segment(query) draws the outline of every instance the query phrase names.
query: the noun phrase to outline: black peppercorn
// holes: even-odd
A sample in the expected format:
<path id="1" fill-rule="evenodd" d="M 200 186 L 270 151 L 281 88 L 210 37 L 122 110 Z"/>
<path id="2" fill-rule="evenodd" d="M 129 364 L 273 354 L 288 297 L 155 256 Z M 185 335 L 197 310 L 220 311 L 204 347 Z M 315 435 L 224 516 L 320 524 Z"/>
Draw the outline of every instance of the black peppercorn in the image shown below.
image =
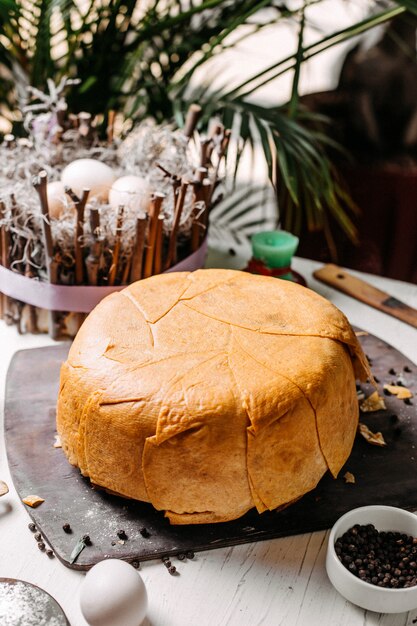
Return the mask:
<path id="1" fill-rule="evenodd" d="M 171 566 L 171 562 L 170 560 L 166 560 L 165 562 L 164 560 L 164 564 L 167 569 L 169 569 Z"/>
<path id="2" fill-rule="evenodd" d="M 395 376 L 396 374 L 396 370 L 395 372 L 394 368 L 390 368 L 388 373 L 391 375 Z"/>
<path id="3" fill-rule="evenodd" d="M 172 575 L 176 573 L 176 571 L 177 571 L 175 566 L 172 566 L 168 568 L 169 573 Z"/>
<path id="4" fill-rule="evenodd" d="M 36 532 L 34 535 L 34 539 L 38 542 L 42 541 L 42 536 L 40 532 Z"/>
<path id="5" fill-rule="evenodd" d="M 140 565 L 140 562 L 136 560 L 135 560 L 131 562 L 131 564 L 135 569 L 139 569 Z"/>
<path id="6" fill-rule="evenodd" d="M 32 522 L 28 524 L 28 527 L 31 532 L 35 532 L 37 529 L 36 525 Z"/>
<path id="7" fill-rule="evenodd" d="M 187 551 L 186 554 L 187 559 L 193 559 L 195 555 L 193 551 Z"/>
<path id="8" fill-rule="evenodd" d="M 37 543 L 37 545 L 39 549 L 39 550 L 44 551 L 45 551 L 45 547 L 46 547 L 44 543 L 41 541 Z"/>
<path id="9" fill-rule="evenodd" d="M 396 588 L 403 588 L 417 585 L 417 564 L 415 556 L 416 552 L 417 539 L 400 532 L 379 532 L 372 524 L 362 525 L 355 525 L 335 541 L 335 552 L 341 562 L 350 572 L 364 581 L 381 587 Z"/>
<path id="10" fill-rule="evenodd" d="M 53 553 L 52 549 L 48 549 L 47 548 L 46 553 L 49 558 L 53 558 L 54 556 L 54 551 Z"/>
<path id="11" fill-rule="evenodd" d="M 185 560 L 186 556 L 185 553 L 179 553 L 177 556 L 177 558 L 181 561 Z"/>
<path id="12" fill-rule="evenodd" d="M 150 537 L 150 534 L 146 528 L 147 527 L 143 527 L 139 529 L 139 531 L 142 536 L 142 537 L 146 538 Z"/>
<path id="13" fill-rule="evenodd" d="M 126 532 L 122 529 L 117 531 L 117 535 L 119 538 L 120 539 L 127 539 L 127 537 Z"/>
<path id="14" fill-rule="evenodd" d="M 82 540 L 86 546 L 90 546 L 92 543 L 89 535 L 87 534 L 82 537 Z"/>
<path id="15" fill-rule="evenodd" d="M 64 531 L 64 532 L 68 534 L 72 532 L 72 531 L 71 527 L 69 523 L 64 523 L 62 527 Z"/>
<path id="16" fill-rule="evenodd" d="M 403 366 L 405 367 L 403 368 L 406 373 L 411 373 L 412 371 L 410 367 L 406 365 L 407 366 Z"/>

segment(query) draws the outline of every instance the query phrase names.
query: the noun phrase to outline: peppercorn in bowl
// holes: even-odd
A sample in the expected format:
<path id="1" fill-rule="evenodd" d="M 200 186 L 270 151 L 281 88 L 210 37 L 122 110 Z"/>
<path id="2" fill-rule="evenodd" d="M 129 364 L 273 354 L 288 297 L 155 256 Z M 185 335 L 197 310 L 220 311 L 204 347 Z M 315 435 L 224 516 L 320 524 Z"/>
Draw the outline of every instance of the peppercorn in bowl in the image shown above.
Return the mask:
<path id="1" fill-rule="evenodd" d="M 417 515 L 396 507 L 374 505 L 353 509 L 341 517 L 332 528 L 329 538 L 326 561 L 326 569 L 329 578 L 336 590 L 349 601 L 365 609 L 383 613 L 400 613 L 417 608 Z"/>

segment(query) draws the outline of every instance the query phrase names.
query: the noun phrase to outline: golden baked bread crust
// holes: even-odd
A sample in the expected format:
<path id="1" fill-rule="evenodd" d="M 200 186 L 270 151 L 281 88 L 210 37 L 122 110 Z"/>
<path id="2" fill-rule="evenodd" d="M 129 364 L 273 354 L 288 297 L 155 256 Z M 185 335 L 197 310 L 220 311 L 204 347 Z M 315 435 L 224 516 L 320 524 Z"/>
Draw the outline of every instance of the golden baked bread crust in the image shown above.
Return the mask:
<path id="1" fill-rule="evenodd" d="M 256 505 L 259 512 L 283 506 L 314 488 L 328 468 L 335 477 L 351 452 L 359 416 L 354 377 L 365 379 L 369 376 L 368 365 L 356 337 L 344 315 L 325 299 L 305 288 L 286 281 L 234 271 L 213 269 L 187 273 L 162 274 L 136 283 L 102 301 L 88 317 L 74 341 L 66 363 L 62 366 L 56 425 L 67 457 L 94 483 L 123 496 L 149 502 L 177 524 L 219 522 L 235 519 Z"/>

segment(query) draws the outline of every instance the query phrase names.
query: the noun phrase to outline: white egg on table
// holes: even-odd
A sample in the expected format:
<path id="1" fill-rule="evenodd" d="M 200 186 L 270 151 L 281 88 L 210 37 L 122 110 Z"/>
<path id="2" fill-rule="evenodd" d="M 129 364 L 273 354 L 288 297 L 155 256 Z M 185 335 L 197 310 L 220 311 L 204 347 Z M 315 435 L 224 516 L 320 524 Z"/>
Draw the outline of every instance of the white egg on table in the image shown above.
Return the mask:
<path id="1" fill-rule="evenodd" d="M 150 196 L 150 189 L 149 184 L 144 178 L 134 175 L 127 175 L 117 179 L 113 184 L 109 193 L 109 203 L 116 211 L 121 204 L 133 210 L 140 209 L 145 210 Z"/>
<path id="2" fill-rule="evenodd" d="M 110 189 L 116 177 L 112 169 L 107 165 L 95 159 L 84 158 L 86 159 L 78 159 L 73 161 L 64 168 L 61 175 L 61 181 L 63 185 L 71 188 L 76 195 L 80 197 L 86 188 L 90 190 L 89 199 L 95 198 L 103 202 L 107 202 Z"/>
<path id="3" fill-rule="evenodd" d="M 146 587 L 139 573 L 131 565 L 124 561 L 116 559 L 107 559 L 98 563 L 89 570 L 81 586 L 80 595 L 80 606 L 82 614 L 90 626 L 139 626 L 145 618 L 148 603 Z"/>
<path id="4" fill-rule="evenodd" d="M 56 181 L 47 183 L 47 194 L 49 213 L 50 217 L 58 219 L 63 211 L 67 206 L 72 204 L 70 198 L 66 195 L 63 183 L 60 181 Z"/>

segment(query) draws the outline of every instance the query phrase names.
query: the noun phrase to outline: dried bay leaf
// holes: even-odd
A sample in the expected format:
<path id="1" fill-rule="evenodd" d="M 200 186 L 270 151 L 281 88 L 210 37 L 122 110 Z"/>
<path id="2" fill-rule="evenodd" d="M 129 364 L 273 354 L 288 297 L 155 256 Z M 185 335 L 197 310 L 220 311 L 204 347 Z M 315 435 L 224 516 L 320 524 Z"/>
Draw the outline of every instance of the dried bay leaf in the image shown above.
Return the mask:
<path id="1" fill-rule="evenodd" d="M 379 395 L 377 391 L 373 392 L 373 393 L 360 403 L 360 410 L 363 412 L 374 412 L 380 410 L 387 409 L 383 398 Z"/>
<path id="2" fill-rule="evenodd" d="M 411 391 L 407 388 L 403 386 L 398 385 L 394 385 L 384 384 L 384 389 L 386 389 L 391 395 L 395 395 L 398 399 L 405 399 L 413 397 L 413 395 Z"/>
<path id="3" fill-rule="evenodd" d="M 359 433 L 362 435 L 367 442 L 373 445 L 381 446 L 385 446 L 387 445 L 381 432 L 373 433 L 364 423 L 359 423 L 358 428 Z"/>

